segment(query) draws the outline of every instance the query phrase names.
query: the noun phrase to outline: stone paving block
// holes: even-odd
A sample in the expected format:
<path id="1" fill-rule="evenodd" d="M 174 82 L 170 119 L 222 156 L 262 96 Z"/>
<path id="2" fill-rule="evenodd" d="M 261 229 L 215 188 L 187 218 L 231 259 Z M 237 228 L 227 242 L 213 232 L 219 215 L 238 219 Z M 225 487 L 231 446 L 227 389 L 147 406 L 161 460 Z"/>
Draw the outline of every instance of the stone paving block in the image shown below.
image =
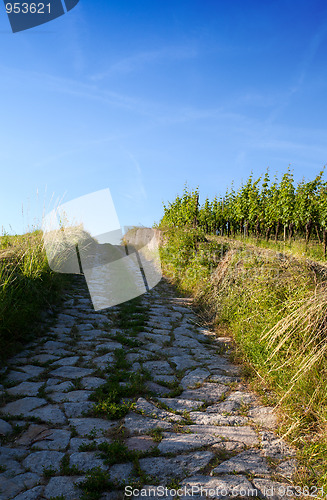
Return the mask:
<path id="1" fill-rule="evenodd" d="M 71 379 L 81 378 L 82 377 L 87 376 L 92 374 L 93 370 L 79 367 L 69 366 L 61 367 L 54 370 L 49 373 L 49 375 L 56 377 Z"/>
<path id="2" fill-rule="evenodd" d="M 39 418 L 44 422 L 48 422 L 52 424 L 66 424 L 66 419 L 65 415 L 61 409 L 56 405 L 47 405 L 47 406 L 33 410 L 33 411 L 29 412 L 27 416 L 31 416 Z"/>
<path id="3" fill-rule="evenodd" d="M 85 414 L 93 408 L 94 404 L 94 403 L 86 401 L 87 402 L 75 403 L 65 403 L 63 404 L 65 415 L 69 418 L 76 418 L 85 416 Z"/>
<path id="4" fill-rule="evenodd" d="M 265 459 L 261 456 L 259 451 L 255 450 L 250 450 L 241 453 L 233 457 L 228 460 L 223 462 L 218 466 L 212 470 L 211 475 L 217 475 L 225 473 L 246 473 L 264 476 L 271 473 L 271 469 L 268 465 Z"/>
<path id="5" fill-rule="evenodd" d="M 219 401 L 222 396 L 228 391 L 228 387 L 225 385 L 213 383 L 205 382 L 200 388 L 194 389 L 187 389 L 180 395 L 181 399 L 185 399 L 198 400 L 203 401 L 208 403 L 213 402 Z"/>
<path id="6" fill-rule="evenodd" d="M 62 429 L 47 429 L 39 434 L 33 441 L 32 444 L 37 448 L 42 450 L 46 450 L 65 451 L 70 441 L 71 433 L 70 431 Z"/>
<path id="7" fill-rule="evenodd" d="M 197 368 L 186 375 L 180 382 L 184 389 L 190 388 L 194 388 L 197 384 L 201 384 L 210 376 L 210 372 L 206 369 L 201 368 Z"/>
<path id="8" fill-rule="evenodd" d="M 14 382 L 18 383 L 19 382 L 23 382 L 28 380 L 33 377 L 31 375 L 23 372 L 12 370 L 6 375 L 7 382 Z"/>
<path id="9" fill-rule="evenodd" d="M 10 424 L 4 420 L 2 419 L 0 419 L 0 435 L 6 435 L 11 433 L 12 432 L 12 428 Z"/>
<path id="10" fill-rule="evenodd" d="M 47 383 L 47 385 L 44 391 L 48 393 L 53 392 L 65 392 L 70 391 L 74 387 L 71 381 L 69 381 L 61 382 L 61 379 L 50 378 Z"/>
<path id="11" fill-rule="evenodd" d="M 60 312 L 57 316 L 57 320 L 59 324 L 62 323 L 66 326 L 69 325 L 73 325 L 75 322 L 75 318 L 67 314 L 61 313 Z"/>
<path id="12" fill-rule="evenodd" d="M 224 425 L 235 426 L 245 425 L 248 423 L 249 419 L 245 417 L 236 415 L 229 416 L 225 416 L 218 414 L 203 412 L 197 412 L 195 411 L 191 413 L 190 417 L 195 424 L 208 425 L 215 425 L 226 426 Z"/>
<path id="13" fill-rule="evenodd" d="M 47 486 L 45 487 L 44 496 L 46 499 L 55 498 L 59 494 L 64 496 L 65 500 L 80 500 L 82 493 L 79 489 L 74 486 L 74 481 L 77 479 L 73 477 L 60 476 L 58 477 L 52 477 L 49 482 Z"/>
<path id="14" fill-rule="evenodd" d="M 257 407 L 252 410 L 250 410 L 248 414 L 251 419 L 257 424 L 263 427 L 270 429 L 275 429 L 277 426 L 277 417 L 274 413 L 274 409 L 270 407 Z"/>
<path id="15" fill-rule="evenodd" d="M 210 378 L 210 382 L 215 382 L 228 385 L 229 384 L 233 383 L 238 382 L 241 380 L 240 377 L 231 376 L 219 374 L 212 374 L 211 372 Z"/>
<path id="16" fill-rule="evenodd" d="M 199 451 L 188 454 L 181 455 L 172 458 L 158 457 L 153 457 L 140 459 L 139 463 L 141 468 L 145 473 L 162 482 L 165 483 L 173 478 L 177 478 L 181 479 L 188 474 L 194 474 L 208 464 L 214 456 L 213 453 L 206 451 Z"/>
<path id="17" fill-rule="evenodd" d="M 117 425 L 117 423 L 112 421 L 105 420 L 100 418 L 69 418 L 69 423 L 76 428 L 77 433 L 81 436 L 85 436 L 91 433 L 95 432 L 95 437 L 99 437 L 103 435 L 103 433 L 111 429 Z"/>
<path id="18" fill-rule="evenodd" d="M 8 394 L 15 396 L 20 395 L 33 396 L 37 396 L 38 392 L 40 388 L 43 384 L 42 382 L 29 382 L 25 381 L 27 382 L 23 382 L 16 386 L 11 388 L 7 389 Z"/>
<path id="19" fill-rule="evenodd" d="M 81 390 L 75 390 L 68 392 L 64 393 L 58 392 L 54 393 L 50 396 L 52 400 L 52 401 L 57 402 L 65 402 L 63 401 L 72 402 L 81 402 L 88 401 L 89 397 L 92 393 L 91 391 Z"/>
<path id="20" fill-rule="evenodd" d="M 157 395 L 167 395 L 170 393 L 171 389 L 168 388 L 160 385 L 155 382 L 149 381 L 148 380 L 145 384 L 145 387 L 150 391 L 156 394 Z"/>
<path id="21" fill-rule="evenodd" d="M 176 422 L 180 422 L 183 418 L 180 416 L 157 407 L 143 398 L 139 398 L 135 405 L 135 409 L 139 411 L 143 414 L 150 417 L 165 420 Z"/>
<path id="22" fill-rule="evenodd" d="M 202 406 L 203 403 L 200 401 L 194 401 L 186 399 L 170 398 L 158 398 L 159 400 L 173 410 L 181 412 L 195 410 L 193 409 L 197 409 Z"/>
<path id="23" fill-rule="evenodd" d="M 173 424 L 163 420 L 146 417 L 130 412 L 125 418 L 124 422 L 124 426 L 127 431 L 132 434 L 143 434 L 149 432 L 150 430 L 158 428 L 168 430 L 173 426 Z"/>
<path id="24" fill-rule="evenodd" d="M 277 436 L 271 431 L 260 431 L 261 442 L 261 446 L 264 456 L 269 457 L 275 459 L 282 459 L 288 456 L 295 456 L 295 450 L 290 447 L 284 440 Z"/>
<path id="25" fill-rule="evenodd" d="M 41 434 L 49 430 L 49 427 L 45 425 L 35 424 L 31 424 L 25 432 L 17 439 L 16 439 L 15 443 L 22 446 L 30 446 L 35 442 L 36 442 Z"/>
<path id="26" fill-rule="evenodd" d="M 46 350 L 60 349 L 64 349 L 67 347 L 66 344 L 66 343 L 58 341 L 48 340 L 50 341 L 45 342 L 42 346 L 43 349 Z"/>
<path id="27" fill-rule="evenodd" d="M 144 342 L 146 344 L 150 339 L 150 342 L 154 342 L 161 345 L 165 343 L 169 343 L 171 339 L 169 334 L 167 335 L 163 334 L 146 332 L 139 334 L 138 338 Z"/>
<path id="28" fill-rule="evenodd" d="M 76 467 L 81 471 L 85 473 L 91 469 L 98 467 L 102 470 L 107 470 L 107 466 L 105 466 L 103 460 L 97 457 L 96 452 L 73 452 L 70 456 L 70 466 Z"/>
<path id="29" fill-rule="evenodd" d="M 160 352 L 160 355 L 162 352 L 162 346 L 158 344 L 154 343 L 147 343 L 142 346 L 144 350 L 156 353 Z"/>
<path id="30" fill-rule="evenodd" d="M 58 359 L 59 359 L 59 357 L 54 355 L 48 354 L 40 354 L 33 356 L 31 359 L 32 362 L 46 363 L 49 361 L 54 361 Z"/>
<path id="31" fill-rule="evenodd" d="M 202 347 L 200 342 L 197 340 L 187 336 L 181 335 L 176 338 L 176 334 L 175 336 L 175 340 L 173 344 L 175 346 L 179 347 L 183 347 L 187 346 L 189 348 L 193 349 L 200 348 Z"/>
<path id="32" fill-rule="evenodd" d="M 147 370 L 152 374 L 157 376 L 158 374 L 163 375 L 168 375 L 173 373 L 172 369 L 167 361 L 163 361 L 159 360 L 161 361 L 147 361 L 143 363 L 143 368 Z"/>
<path id="33" fill-rule="evenodd" d="M 112 364 L 113 363 L 115 358 L 114 357 L 113 353 L 110 352 L 101 356 L 96 357 L 92 360 L 98 367 L 103 368 L 107 366 L 108 364 Z"/>
<path id="34" fill-rule="evenodd" d="M 44 469 L 50 468 L 54 470 L 59 471 L 60 467 L 60 462 L 64 456 L 64 452 L 52 451 L 38 451 L 28 455 L 23 461 L 23 466 L 28 469 L 32 472 L 42 475 Z"/>
<path id="35" fill-rule="evenodd" d="M 40 481 L 40 476 L 34 473 L 28 472 L 16 476 L 15 478 L 6 478 L 2 475 L 0 475 L 0 484 L 1 500 L 8 500 L 14 497 L 27 488 L 32 488 Z"/>
<path id="36" fill-rule="evenodd" d="M 153 441 L 153 440 L 150 436 L 144 435 L 142 436 L 135 436 L 127 439 L 126 441 L 126 445 L 129 450 L 134 451 L 143 451 L 141 452 L 147 451 L 157 446 L 157 443 Z"/>
<path id="37" fill-rule="evenodd" d="M 255 431 L 249 426 L 232 427 L 228 426 L 219 426 L 197 425 L 189 425 L 188 428 L 191 432 L 195 433 L 199 433 L 210 434 L 215 436 L 219 436 L 225 439 L 232 441 L 238 441 L 245 444 L 250 446 L 259 444 L 259 440 L 257 435 Z"/>
<path id="38" fill-rule="evenodd" d="M 45 399 L 36 397 L 26 397 L 17 400 L 13 402 L 9 403 L 0 409 L 0 413 L 4 414 L 13 415 L 19 415 L 28 416 L 31 411 L 48 403 Z"/>
<path id="39" fill-rule="evenodd" d="M 18 461 L 12 459 L 8 459 L 4 460 L 0 457 L 0 466 L 4 468 L 3 476 L 8 477 L 8 478 L 16 476 L 25 472 L 24 468 L 21 465 Z"/>
<path id="40" fill-rule="evenodd" d="M 77 330 L 81 332 L 88 331 L 92 331 L 93 325 L 90 323 L 86 323 L 82 324 L 76 325 L 76 328 L 79 329 Z"/>
<path id="41" fill-rule="evenodd" d="M 179 356 L 174 356 L 170 358 L 170 361 L 174 363 L 176 366 L 176 370 L 180 370 L 180 371 L 192 368 L 198 365 L 198 362 L 194 360 L 191 356 L 187 355 L 181 355 Z"/>
<path id="42" fill-rule="evenodd" d="M 35 500 L 39 499 L 44 489 L 44 486 L 37 486 L 27 491 L 23 492 L 16 496 L 15 496 L 13 500 Z"/>
<path id="43" fill-rule="evenodd" d="M 86 377 L 81 380 L 81 383 L 84 389 L 89 390 L 94 390 L 99 387 L 105 383 L 105 380 L 101 378 L 97 377 Z"/>
<path id="44" fill-rule="evenodd" d="M 252 480 L 252 482 L 258 493 L 258 497 L 260 498 L 272 500 L 282 500 L 286 499 L 299 498 L 293 495 L 293 489 L 291 485 L 287 483 L 283 483 L 266 479 L 257 478 Z"/>
<path id="45" fill-rule="evenodd" d="M 111 478 L 109 479 L 118 484 L 129 484 L 129 483 L 133 478 L 135 481 L 135 477 L 133 477 L 133 464 L 131 463 L 125 463 L 123 464 L 116 464 L 110 467 L 109 473 L 110 477 Z"/>
<path id="46" fill-rule="evenodd" d="M 206 365 L 207 363 L 207 368 L 214 373 L 214 371 L 218 369 L 224 372 L 228 375 L 236 375 L 234 376 L 240 375 L 241 370 L 239 366 L 234 365 L 221 356 L 210 356 L 209 358 L 207 354 L 207 358 Z"/>
<path id="47" fill-rule="evenodd" d="M 225 441 L 220 441 L 219 443 L 215 444 L 211 447 L 212 451 L 216 451 L 218 452 L 222 451 L 231 452 L 240 452 L 244 450 L 245 446 L 244 444 L 239 442 L 233 441 L 227 441 L 223 440 Z"/>
<path id="48" fill-rule="evenodd" d="M 220 437 L 216 437 L 208 434 L 178 434 L 164 433 L 164 437 L 158 446 L 159 451 L 164 454 L 171 453 L 178 454 L 176 453 L 185 452 L 206 446 L 214 444 L 222 440 Z"/>
<path id="49" fill-rule="evenodd" d="M 295 475 L 298 467 L 297 466 L 297 461 L 294 459 L 290 459 L 292 460 L 287 460 L 279 464 L 276 469 L 276 473 L 282 477 L 286 479 L 292 479 Z"/>
<path id="50" fill-rule="evenodd" d="M 111 351 L 113 351 L 116 349 L 120 349 L 122 348 L 122 344 L 118 342 L 112 341 L 108 342 L 106 342 L 98 344 L 96 348 L 96 352 L 97 352 L 103 349 L 107 349 Z"/>
<path id="51" fill-rule="evenodd" d="M 226 499 L 226 497 L 251 497 L 252 499 L 254 489 L 253 487 L 246 477 L 241 475 L 225 475 L 218 478 L 201 475 L 190 477 L 184 480 L 181 484 L 189 488 L 193 488 L 194 493 L 200 492 L 204 495 L 208 492 L 209 498 L 222 499 Z"/>
<path id="52" fill-rule="evenodd" d="M 240 399 L 234 397 L 234 393 L 233 393 L 225 399 L 223 402 L 207 407 L 207 413 L 234 413 L 240 410 L 241 406 L 245 407 L 251 404 L 249 401 L 249 398 L 240 396 Z M 237 391 L 237 394 L 242 394 L 241 392 Z M 250 400 L 253 401 L 254 397 Z"/>
<path id="53" fill-rule="evenodd" d="M 53 365 L 68 366 L 72 366 L 76 364 L 79 358 L 79 356 L 69 356 L 56 360 L 53 364 Z"/>

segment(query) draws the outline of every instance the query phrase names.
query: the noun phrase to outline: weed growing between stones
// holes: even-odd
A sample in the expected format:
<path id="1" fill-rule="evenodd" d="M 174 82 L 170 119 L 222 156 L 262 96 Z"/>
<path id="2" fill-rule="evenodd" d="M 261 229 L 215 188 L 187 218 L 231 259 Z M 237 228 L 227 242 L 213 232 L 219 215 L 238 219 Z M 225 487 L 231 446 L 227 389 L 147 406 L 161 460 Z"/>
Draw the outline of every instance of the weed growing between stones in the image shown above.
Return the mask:
<path id="1" fill-rule="evenodd" d="M 114 483 L 110 480 L 110 476 L 109 472 L 101 470 L 100 466 L 89 471 L 86 475 L 86 479 L 78 484 L 78 487 L 84 492 L 80 500 L 98 500 L 101 496 L 102 492 L 108 492 L 113 490 L 116 488 Z"/>
<path id="2" fill-rule="evenodd" d="M 104 459 L 105 464 L 110 466 L 119 463 L 123 463 L 133 461 L 136 456 L 135 452 L 129 450 L 125 444 L 120 441 L 116 440 L 111 443 L 105 443 L 107 442 L 102 443 L 97 447 L 100 452 L 100 458 Z"/>
<path id="3" fill-rule="evenodd" d="M 43 470 L 43 474 L 44 478 L 50 478 L 57 475 L 58 471 L 52 467 L 49 467 L 45 468 L 44 466 Z"/>
<path id="4" fill-rule="evenodd" d="M 161 442 L 163 438 L 163 434 L 164 430 L 158 427 L 157 428 L 150 430 L 148 433 L 152 438 L 154 442 L 159 443 Z"/>

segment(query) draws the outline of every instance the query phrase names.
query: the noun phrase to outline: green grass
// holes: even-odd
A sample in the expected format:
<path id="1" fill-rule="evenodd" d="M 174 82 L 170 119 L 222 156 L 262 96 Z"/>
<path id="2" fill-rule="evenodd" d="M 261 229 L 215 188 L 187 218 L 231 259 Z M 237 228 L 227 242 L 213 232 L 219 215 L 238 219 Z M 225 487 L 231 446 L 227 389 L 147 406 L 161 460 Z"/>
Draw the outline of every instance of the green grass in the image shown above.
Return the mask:
<path id="1" fill-rule="evenodd" d="M 129 450 L 125 444 L 117 440 L 110 443 L 105 443 L 107 442 L 101 443 L 98 447 L 100 452 L 100 457 L 105 461 L 106 465 L 110 466 L 119 463 L 123 463 L 133 461 L 136 456 L 135 452 Z"/>
<path id="2" fill-rule="evenodd" d="M 36 322 L 42 319 L 41 312 L 50 307 L 59 297 L 59 293 L 67 282 L 67 278 L 62 275 L 52 272 L 48 265 L 46 254 L 43 247 L 42 236 L 40 230 L 20 236 L 11 236 L 5 235 L 0 238 L 0 343 L 1 347 L 0 354 L 0 361 L 4 361 L 12 354 L 23 348 L 24 344 L 32 340 L 37 333 Z"/>
<path id="3" fill-rule="evenodd" d="M 303 466 L 301 474 L 297 479 L 298 484 L 327 487 L 327 294 L 325 267 L 295 254 L 302 246 L 298 243 L 294 244 L 287 253 L 281 253 L 280 245 L 275 251 L 272 242 L 262 242 L 261 247 L 249 242 L 213 237 L 215 245 L 221 246 L 222 252 L 215 250 L 219 260 L 216 266 L 212 266 L 213 258 L 207 260 L 204 271 L 199 249 L 203 245 L 201 232 L 197 237 L 196 231 L 192 229 L 189 236 L 185 231 L 166 234 L 166 244 L 161 253 L 164 272 L 182 291 L 194 294 L 199 313 L 221 335 L 231 335 L 236 343 L 234 358 L 245 365 L 254 387 L 262 395 L 269 393 L 270 397 L 267 403 L 278 406 L 281 419 L 280 432 L 298 449 L 298 456 Z M 199 276 L 195 284 L 193 279 L 195 275 Z M 183 255 L 182 262 L 179 255 Z"/>

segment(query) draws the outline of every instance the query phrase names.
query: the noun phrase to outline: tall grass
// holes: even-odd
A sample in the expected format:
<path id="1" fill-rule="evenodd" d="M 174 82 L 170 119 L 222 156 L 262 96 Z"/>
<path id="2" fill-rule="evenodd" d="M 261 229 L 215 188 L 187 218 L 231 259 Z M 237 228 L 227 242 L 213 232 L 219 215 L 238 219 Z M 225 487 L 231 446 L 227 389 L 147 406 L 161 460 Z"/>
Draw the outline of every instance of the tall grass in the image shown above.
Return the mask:
<path id="1" fill-rule="evenodd" d="M 43 246 L 42 235 L 41 231 L 35 231 L 21 236 L 13 236 L 3 235 L 0 239 L 0 361 L 3 362 L 27 342 L 33 339 L 36 332 L 35 327 L 35 321 L 41 318 L 41 311 L 49 307 L 58 295 L 59 291 L 66 281 L 63 276 L 53 273 L 49 267 Z"/>
<path id="2" fill-rule="evenodd" d="M 297 447 L 300 460 L 303 466 L 297 483 L 327 488 L 327 300 L 326 271 L 324 267 L 301 258 L 264 248 L 258 248 L 245 242 L 233 241 L 215 237 L 217 266 L 212 268 L 213 256 L 204 264 L 200 264 L 199 250 L 205 243 L 193 243 L 186 246 L 187 240 L 184 230 L 179 238 L 176 232 L 174 236 L 166 235 L 166 245 L 162 252 L 163 268 L 168 270 L 169 277 L 182 289 L 193 293 L 201 314 L 219 330 L 227 330 L 233 337 L 236 344 L 236 355 L 249 369 L 254 387 L 263 395 L 270 394 L 267 402 L 280 408 L 281 432 Z M 197 272 L 199 278 L 194 288 L 189 276 Z M 179 261 L 179 254 L 188 265 L 184 266 Z M 219 244 L 222 252 L 217 251 Z M 207 272 L 201 268 L 207 266 Z M 191 272 L 188 266 L 194 267 Z"/>

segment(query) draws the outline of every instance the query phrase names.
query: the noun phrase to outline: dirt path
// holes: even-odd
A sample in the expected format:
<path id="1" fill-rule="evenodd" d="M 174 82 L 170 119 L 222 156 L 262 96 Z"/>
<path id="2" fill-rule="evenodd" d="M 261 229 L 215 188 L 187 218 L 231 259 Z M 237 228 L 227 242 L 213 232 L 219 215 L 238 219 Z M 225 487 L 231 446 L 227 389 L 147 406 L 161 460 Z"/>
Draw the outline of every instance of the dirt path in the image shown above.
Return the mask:
<path id="1" fill-rule="evenodd" d="M 69 500 L 87 498 L 115 499 L 123 496 L 124 486 L 131 486 L 126 491 L 128 498 L 132 488 L 157 488 L 157 498 L 162 498 L 160 487 L 166 486 L 171 490 L 184 487 L 182 498 L 186 500 L 193 493 L 198 498 L 201 492 L 217 498 L 232 497 L 290 498 L 288 487 L 295 467 L 294 453 L 274 432 L 276 420 L 271 408 L 263 407 L 240 381 L 239 368 L 228 360 L 229 339 L 213 337 L 212 333 L 196 325 L 197 319 L 188 306 L 189 301 L 175 296 L 169 286 L 163 282 L 142 299 L 142 306 L 147 315 L 146 326 L 126 343 L 119 341 L 126 332 L 116 327 L 115 318 L 118 308 L 95 313 L 83 285 L 65 299 L 64 308 L 47 338 L 32 345 L 11 360 L 0 388 L 3 404 L 0 410 L 0 433 L 3 437 L 0 453 L 0 499 L 24 500 L 62 498 Z M 124 372 L 142 374 L 142 390 L 125 416 L 115 421 L 92 414 L 93 401 L 88 400 L 94 390 L 105 383 L 107 367 L 120 371 L 116 348 L 123 357 Z M 91 468 L 88 487 L 89 497 L 74 485 L 84 480 Z M 91 477 L 100 479 L 97 484 L 90 484 Z M 125 405 L 131 405 L 131 398 L 125 398 Z"/>

